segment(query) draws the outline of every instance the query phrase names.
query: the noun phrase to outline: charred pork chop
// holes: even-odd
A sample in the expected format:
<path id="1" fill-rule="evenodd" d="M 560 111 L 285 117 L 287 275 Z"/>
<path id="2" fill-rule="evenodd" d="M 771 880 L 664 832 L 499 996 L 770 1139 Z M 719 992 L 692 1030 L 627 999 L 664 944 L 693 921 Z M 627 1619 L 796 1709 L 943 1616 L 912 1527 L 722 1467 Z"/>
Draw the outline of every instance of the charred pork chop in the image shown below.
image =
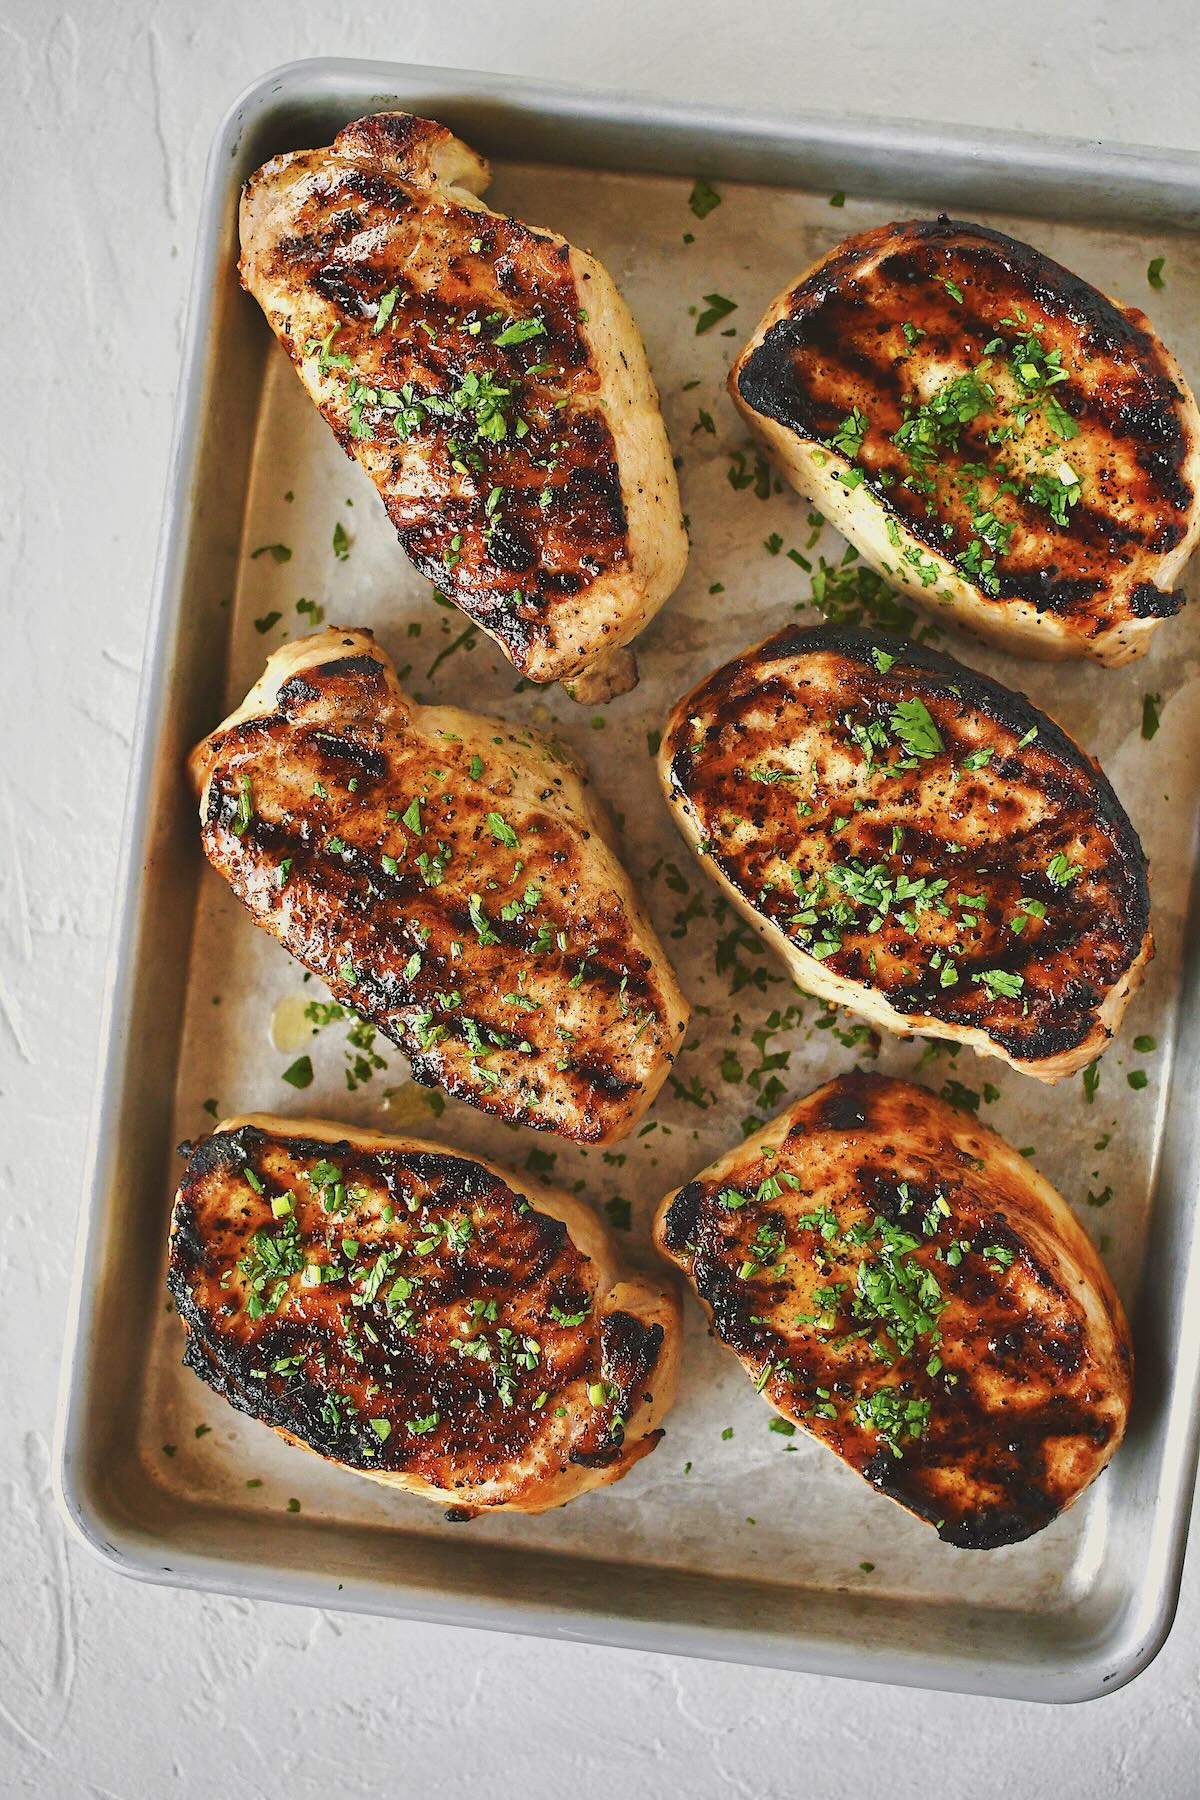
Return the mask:
<path id="1" fill-rule="evenodd" d="M 1156 626 L 1183 604 L 1173 589 L 1200 534 L 1200 414 L 1183 374 L 1140 310 L 1122 306 L 1035 249 L 993 229 L 939 217 L 876 227 L 838 245 L 778 297 L 731 370 L 731 392 L 794 486 L 821 509 L 882 575 L 931 611 L 946 610 L 975 632 L 1020 654 L 1038 657 L 1091 657 L 1114 667 L 1143 653 Z"/>
<path id="2" fill-rule="evenodd" d="M 1138 836 L 1102 772 L 1055 723 L 1021 696 L 926 647 L 853 631 L 788 629 L 718 670 L 677 706 L 663 739 L 659 769 L 676 822 L 714 877 L 786 960 L 800 985 L 892 1031 L 956 1039 L 1050 1083 L 1081 1069 L 1106 1047 L 1152 953 L 1147 869 Z"/>
<path id="3" fill-rule="evenodd" d="M 631 641 L 672 592 L 683 572 L 687 547 L 670 448 L 640 334 L 605 268 L 556 234 L 491 211 L 477 196 L 489 180 L 488 163 L 439 124 L 403 113 L 381 113 L 346 125 L 329 148 L 276 156 L 248 182 L 241 205 L 241 274 L 329 425 L 377 486 L 405 551 L 420 571 L 496 640 L 522 674 L 537 682 L 565 681 L 583 698 L 634 679 L 612 654 Z"/>
<path id="4" fill-rule="evenodd" d="M 328 1460 L 388 1485 L 449 1504 L 456 1519 L 490 1508 L 537 1513 L 618 1479 L 656 1446 L 675 1388 L 679 1335 L 679 1303 L 655 1283 L 621 1272 L 607 1228 L 578 1200 L 437 1145 L 311 1121 L 263 1117 L 225 1121 L 193 1150 L 174 1204 L 168 1282 L 187 1335 L 186 1363 L 235 1407 Z"/>
<path id="5" fill-rule="evenodd" d="M 670 965 L 611 846 L 584 777 L 556 746 L 533 732 L 447 706 L 419 707 L 404 698 L 391 664 L 368 632 L 327 629 L 279 650 L 241 707 L 197 747 L 192 756 L 205 854 L 258 922 L 325 982 L 336 999 L 374 1024 L 409 1055 L 414 1077 L 501 1117 L 588 1143 L 626 1135 L 650 1104 L 682 1043 L 688 1010 Z"/>
<path id="6" fill-rule="evenodd" d="M 1124 1312 L 1090 1240 L 1055 1189 L 997 1135 L 915 1084 L 857 1073 L 830 1081 L 664 1201 L 654 1228 L 660 1248 L 691 1280 L 719 1338 L 735 1352 L 774 1408 L 832 1449 L 850 1467 L 959 1547 L 986 1549 L 1022 1540 L 1047 1525 L 1100 1473 L 1122 1439 L 1131 1398 L 1132 1352 Z"/>

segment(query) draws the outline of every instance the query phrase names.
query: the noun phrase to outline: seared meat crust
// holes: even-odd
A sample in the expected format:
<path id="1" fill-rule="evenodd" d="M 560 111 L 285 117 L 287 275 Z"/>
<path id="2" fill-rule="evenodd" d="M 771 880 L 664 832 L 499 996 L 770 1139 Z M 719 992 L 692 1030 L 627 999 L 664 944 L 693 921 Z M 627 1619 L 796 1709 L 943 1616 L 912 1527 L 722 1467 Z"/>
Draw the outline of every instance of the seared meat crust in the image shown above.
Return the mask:
<path id="1" fill-rule="evenodd" d="M 226 1121 L 192 1150 L 174 1208 L 168 1283 L 187 1334 L 185 1362 L 235 1407 L 332 1462 L 398 1488 L 451 1504 L 456 1519 L 485 1508 L 538 1512 L 619 1478 L 657 1445 L 675 1387 L 680 1317 L 675 1297 L 645 1279 L 620 1273 L 610 1236 L 585 1205 L 439 1145 L 315 1122 L 262 1117 Z"/>
<path id="2" fill-rule="evenodd" d="M 1021 696 L 924 646 L 845 629 L 786 630 L 715 672 L 676 707 L 661 745 L 660 772 L 677 824 L 710 871 L 811 992 L 849 1006 L 886 1029 L 956 1039 L 1051 1083 L 1078 1070 L 1105 1049 L 1152 953 L 1147 866 L 1136 832 L 1102 772 L 1056 724 Z"/>
<path id="3" fill-rule="evenodd" d="M 1178 365 L 1139 310 L 1123 307 L 1030 246 L 992 229 L 943 217 L 875 227 L 836 246 L 776 299 L 730 374 L 732 397 L 775 454 L 789 480 L 836 524 L 880 573 L 918 602 L 1019 653 L 1035 656 L 1090 656 L 1115 666 L 1143 653 L 1154 628 L 1183 604 L 1173 587 L 1200 535 L 1200 412 Z"/>
<path id="4" fill-rule="evenodd" d="M 654 1227 L 662 1253 L 689 1276 L 719 1338 L 735 1352 L 775 1410 L 824 1443 L 875 1487 L 935 1527 L 943 1541 L 986 1550 L 1026 1538 L 1056 1518 L 1102 1470 L 1122 1439 L 1131 1398 L 1132 1348 L 1121 1304 L 1085 1232 L 1055 1190 L 997 1135 L 916 1084 L 856 1073 L 827 1083 L 664 1201 Z"/>
<path id="5" fill-rule="evenodd" d="M 682 1042 L 688 1011 L 672 969 L 611 847 L 584 778 L 547 739 L 452 707 L 417 707 L 403 696 L 389 661 L 368 632 L 329 629 L 277 651 L 243 706 L 198 746 L 192 757 L 205 853 L 255 919 L 325 983 L 336 999 L 377 1026 L 410 1057 L 414 1078 L 504 1118 L 589 1143 L 625 1135 L 648 1108 Z"/>
<path id="6" fill-rule="evenodd" d="M 490 177 L 487 164 L 440 125 L 402 113 L 383 113 L 347 125 L 330 148 L 274 157 L 247 184 L 241 209 L 241 273 L 328 424 L 377 485 L 406 552 L 420 571 L 497 641 L 519 670 L 533 681 L 574 680 L 597 670 L 638 632 L 676 586 L 686 561 L 686 542 L 670 448 L 638 329 L 604 267 L 557 235 L 490 211 L 477 196 Z"/>

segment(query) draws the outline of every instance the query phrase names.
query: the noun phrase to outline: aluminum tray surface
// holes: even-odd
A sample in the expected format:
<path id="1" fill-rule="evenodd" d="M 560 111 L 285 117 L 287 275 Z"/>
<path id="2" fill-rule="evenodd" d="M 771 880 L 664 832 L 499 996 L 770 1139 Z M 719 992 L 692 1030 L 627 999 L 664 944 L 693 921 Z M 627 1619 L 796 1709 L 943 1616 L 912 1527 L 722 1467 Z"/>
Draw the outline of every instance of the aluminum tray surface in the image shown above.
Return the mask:
<path id="1" fill-rule="evenodd" d="M 888 1040 L 875 1058 L 862 1026 L 802 995 L 724 906 L 673 830 L 655 782 L 650 748 L 672 702 L 708 670 L 793 618 L 816 622 L 807 564 L 840 568 L 846 546 L 760 463 L 723 390 L 727 365 L 777 289 L 841 235 L 893 217 L 967 205 L 1149 313 L 1195 383 L 1200 377 L 1194 309 L 1200 159 L 924 133 L 918 128 L 706 117 L 448 71 L 323 63 L 295 66 L 261 82 L 230 116 L 214 148 L 131 798 L 91 1196 L 81 1231 L 77 1323 L 64 1374 L 61 1488 L 67 1512 L 91 1544 L 131 1574 L 239 1592 L 963 1689 L 1063 1700 L 1109 1691 L 1148 1661 L 1170 1626 L 1194 1465 L 1197 1334 L 1182 1305 L 1195 1250 L 1192 1074 L 1200 1047 L 1188 913 L 1200 725 L 1197 624 L 1190 611 L 1158 632 L 1149 658 L 1123 671 L 1019 662 L 946 630 L 939 644 L 1031 695 L 1098 756 L 1141 831 L 1152 865 L 1158 957 L 1090 1096 L 1078 1079 L 1052 1090 L 965 1051 Z M 1109 1471 L 1074 1510 L 1029 1543 L 984 1555 L 950 1549 L 812 1443 L 769 1431 L 771 1414 L 689 1301 L 682 1392 L 659 1450 L 618 1486 L 535 1520 L 503 1514 L 454 1527 L 433 1507 L 325 1467 L 224 1406 L 180 1365 L 181 1336 L 161 1283 L 177 1141 L 208 1129 L 212 1114 L 267 1109 L 421 1131 L 581 1190 L 618 1220 L 628 1256 L 652 1266 L 647 1224 L 659 1197 L 797 1094 L 858 1063 L 919 1078 L 968 1104 L 1035 1160 L 1085 1218 L 1135 1319 L 1140 1385 L 1130 1437 Z M 452 1102 L 436 1118 L 395 1050 L 349 1041 L 347 1019 L 314 1030 L 303 1009 L 325 992 L 258 930 L 202 862 L 181 755 L 247 689 L 269 650 L 315 624 L 314 606 L 329 622 L 373 627 L 418 698 L 454 700 L 553 731 L 584 755 L 621 825 L 624 855 L 697 1010 L 687 1049 L 643 1133 L 605 1153 L 506 1128 Z M 408 567 L 366 477 L 342 455 L 233 273 L 238 184 L 268 153 L 324 141 L 347 118 L 388 103 L 433 113 L 495 159 L 491 204 L 556 228 L 606 261 L 642 326 L 677 456 L 693 551 L 681 589 L 638 642 L 641 686 L 605 709 L 580 709 L 558 690 L 533 689 Z M 722 204 L 700 219 L 688 207 L 694 176 L 718 186 Z M 302 1050 L 317 1073 L 302 1095 L 280 1078 Z M 738 309 L 701 334 L 697 318 L 714 292 Z M 1147 262 L 1165 256 L 1166 287 L 1148 288 Z"/>

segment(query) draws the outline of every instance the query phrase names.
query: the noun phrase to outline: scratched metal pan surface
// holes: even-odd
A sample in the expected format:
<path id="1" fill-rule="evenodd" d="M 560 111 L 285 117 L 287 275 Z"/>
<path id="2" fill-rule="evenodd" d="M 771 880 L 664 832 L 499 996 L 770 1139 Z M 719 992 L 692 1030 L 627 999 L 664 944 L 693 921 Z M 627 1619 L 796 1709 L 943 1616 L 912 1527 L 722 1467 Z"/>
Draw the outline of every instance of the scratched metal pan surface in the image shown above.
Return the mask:
<path id="1" fill-rule="evenodd" d="M 212 1123 L 206 1109 L 326 1112 L 349 1121 L 412 1129 L 554 1176 L 611 1212 L 633 1261 L 653 1263 L 647 1226 L 658 1199 L 787 1100 L 872 1054 L 853 1022 L 800 995 L 724 909 L 674 833 L 656 789 L 649 747 L 672 701 L 711 668 L 794 617 L 815 621 L 809 577 L 786 551 L 839 564 L 845 548 L 791 492 L 763 477 L 722 386 L 731 357 L 782 283 L 845 233 L 888 218 L 944 210 L 1003 224 L 1150 314 L 1196 384 L 1200 158 L 904 125 L 716 113 L 455 71 L 343 61 L 285 67 L 250 88 L 220 128 L 209 165 L 153 615 L 148 638 L 110 963 L 107 1017 L 60 1415 L 60 1498 L 81 1536 L 117 1568 L 144 1579 L 309 1603 L 1000 1695 L 1069 1700 L 1107 1693 L 1143 1668 L 1167 1636 L 1176 1600 L 1195 1467 L 1200 1310 L 1184 1305 L 1197 1260 L 1195 1071 L 1200 1061 L 1196 923 L 1189 913 L 1200 739 L 1198 612 L 1162 628 L 1146 661 L 1122 671 L 1021 663 L 946 634 L 942 646 L 1031 693 L 1099 756 L 1140 829 L 1153 862 L 1158 958 L 1090 1097 L 1077 1079 L 1053 1091 L 991 1062 L 891 1041 L 873 1066 L 920 1077 L 970 1105 L 1035 1158 L 1095 1234 L 1135 1322 L 1139 1388 L 1130 1435 L 1110 1469 L 1075 1509 L 1030 1542 L 988 1554 L 958 1551 L 870 1490 L 819 1446 L 768 1431 L 769 1411 L 690 1305 L 683 1383 L 663 1444 L 624 1481 L 551 1515 L 446 1523 L 439 1509 L 326 1467 L 226 1408 L 180 1366 L 181 1338 L 162 1283 L 176 1144 Z M 395 1053 L 303 1016 L 322 991 L 242 913 L 202 860 L 183 756 L 258 674 L 267 651 L 312 625 L 318 607 L 332 623 L 372 625 L 419 697 L 454 698 L 555 730 L 585 755 L 623 827 L 625 856 L 698 1010 L 688 1047 L 645 1132 L 606 1155 L 507 1130 L 454 1103 L 435 1119 Z M 361 473 L 341 455 L 234 273 L 239 184 L 270 153 L 327 142 L 346 119 L 395 104 L 443 119 L 495 161 L 492 203 L 586 243 L 610 266 L 643 327 L 680 468 L 693 545 L 685 582 L 639 643 L 641 686 L 594 715 L 557 692 L 522 688 L 493 646 L 429 601 Z M 302 1044 L 316 1075 L 302 1096 L 280 1079 Z M 735 301 L 730 319 L 698 333 L 704 295 Z M 722 194 L 703 219 L 688 208 L 698 175 Z M 1154 256 L 1164 256 L 1165 287 L 1146 284 Z"/>

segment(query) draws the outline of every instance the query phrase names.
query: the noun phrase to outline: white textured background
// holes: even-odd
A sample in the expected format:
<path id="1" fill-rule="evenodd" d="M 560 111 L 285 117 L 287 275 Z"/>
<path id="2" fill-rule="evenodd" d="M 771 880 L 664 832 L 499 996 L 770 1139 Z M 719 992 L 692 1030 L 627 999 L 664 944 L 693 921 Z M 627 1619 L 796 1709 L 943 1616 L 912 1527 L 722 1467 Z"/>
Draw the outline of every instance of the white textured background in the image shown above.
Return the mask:
<path id="1" fill-rule="evenodd" d="M 4 608 L 0 762 L 0 1794 L 69 1797 L 434 1795 L 619 1796 L 895 1796 L 1195 1796 L 1200 1790 L 1197 1721 L 1200 1559 L 1191 1556 L 1176 1633 L 1150 1671 L 1117 1696 L 1074 1710 L 974 1701 L 155 1591 L 119 1580 L 68 1541 L 50 1499 L 49 1440 L 94 1060 L 98 1002 L 130 732 L 170 431 L 185 295 L 206 146 L 226 102 L 255 75 L 290 58 L 335 53 L 499 69 L 682 97 L 1015 126 L 1200 148 L 1194 76 L 1200 19 L 1192 0 L 1011 0 L 1001 8 L 971 0 L 509 0 L 389 0 L 119 4 L 8 0 L 0 6 L 0 255 L 4 272 L 0 465 L 0 587 Z"/>

